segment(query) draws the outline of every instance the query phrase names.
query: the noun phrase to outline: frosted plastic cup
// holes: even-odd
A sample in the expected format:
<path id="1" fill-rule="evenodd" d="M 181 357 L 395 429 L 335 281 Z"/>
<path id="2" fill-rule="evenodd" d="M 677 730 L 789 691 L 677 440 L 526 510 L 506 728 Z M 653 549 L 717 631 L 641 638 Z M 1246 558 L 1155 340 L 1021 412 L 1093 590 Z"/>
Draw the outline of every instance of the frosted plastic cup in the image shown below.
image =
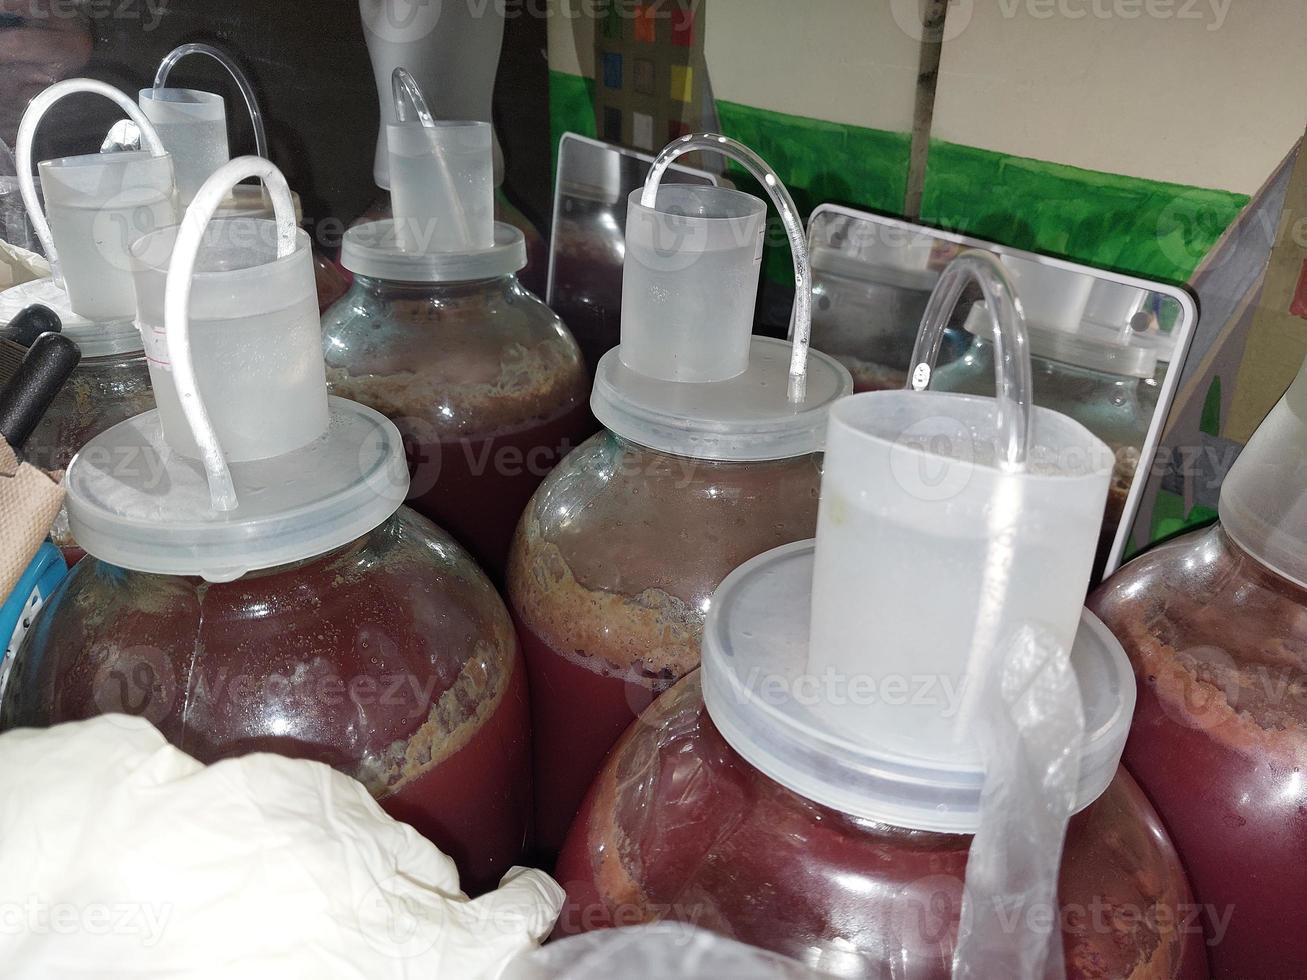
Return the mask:
<path id="1" fill-rule="evenodd" d="M 140 237 L 177 221 L 173 162 L 154 128 L 136 104 L 119 90 L 96 80 L 80 78 L 57 82 L 33 98 L 20 123 L 16 153 L 21 194 L 37 236 L 66 292 L 73 312 L 92 321 L 129 319 L 134 311 L 130 248 Z M 98 94 L 113 101 L 137 124 L 146 150 L 82 155 L 43 161 L 37 167 L 45 204 L 39 201 L 31 178 L 33 141 L 40 122 L 51 107 L 66 96 L 78 93 Z"/>
<path id="2" fill-rule="evenodd" d="M 1007 648 L 1023 625 L 1043 630 L 1070 651 L 1093 560 L 1100 522 L 1113 461 L 1110 451 L 1080 424 L 1052 410 L 1033 409 L 1028 463 L 1023 471 L 996 464 L 996 401 L 934 392 L 872 392 L 838 401 L 830 410 L 817 533 L 810 654 L 811 673 L 833 685 L 830 707 L 845 730 L 889 751 L 912 757 L 947 758 L 969 739 L 962 720 L 970 651 Z"/>
<path id="3" fill-rule="evenodd" d="M 326 385 L 310 239 L 304 231 L 296 229 L 294 252 L 279 259 L 277 221 L 243 217 L 213 220 L 205 231 L 191 286 L 189 329 L 197 387 L 228 462 L 242 462 L 273 457 L 304 447 L 321 435 L 328 422 Z M 148 359 L 164 440 L 177 453 L 197 458 L 201 453 L 181 407 L 168 350 L 164 314 L 166 276 L 180 229 L 179 225 L 146 235 L 133 249 L 138 322 Z"/>
<path id="4" fill-rule="evenodd" d="M 1079 328 L 1096 279 L 1090 275 L 1010 255 L 1001 255 L 1001 262 L 1010 275 L 1030 323 L 1038 327 L 1073 331 Z"/>
<path id="5" fill-rule="evenodd" d="M 145 150 L 69 157 L 40 162 L 38 169 L 50 231 L 54 241 L 69 302 L 75 313 L 92 320 L 113 320 L 131 317 L 134 307 L 130 270 L 130 247 L 141 237 L 176 220 L 171 157 L 153 157 Z"/>
<path id="6" fill-rule="evenodd" d="M 416 120 L 386 125 L 393 210 L 398 243 L 404 250 L 424 253 L 481 251 L 494 247 L 493 135 L 489 123 L 468 121 L 434 121 L 430 126 Z"/>
<path id="7" fill-rule="evenodd" d="M 748 194 L 723 188 L 667 185 L 659 186 L 654 209 L 641 204 L 642 189 L 632 192 L 628 200 L 622 306 L 620 358 L 625 367 L 649 377 L 668 381 L 707 382 L 730 380 L 748 369 L 750 342 L 766 224 L 766 203 Z"/>
<path id="8" fill-rule="evenodd" d="M 225 102 L 222 96 L 209 92 L 177 88 L 145 88 L 139 92 L 139 106 L 155 127 L 166 148 L 173 157 L 178 193 L 182 204 L 189 204 L 206 179 L 230 159 Z"/>

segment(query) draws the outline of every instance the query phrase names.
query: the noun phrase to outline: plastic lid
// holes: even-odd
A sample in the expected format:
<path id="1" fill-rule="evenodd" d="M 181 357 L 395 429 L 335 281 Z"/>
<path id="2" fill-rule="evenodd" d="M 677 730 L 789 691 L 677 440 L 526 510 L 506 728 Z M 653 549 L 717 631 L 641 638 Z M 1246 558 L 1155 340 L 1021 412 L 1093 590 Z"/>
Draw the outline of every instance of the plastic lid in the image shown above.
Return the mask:
<path id="1" fill-rule="evenodd" d="M 874 750 L 823 719 L 813 710 L 823 680 L 808 673 L 814 541 L 789 544 L 752 559 L 727 576 L 713 598 L 704 632 L 702 678 L 705 703 L 716 727 L 737 752 L 765 775 L 802 796 L 846 814 L 909 829 L 946 833 L 977 832 L 985 770 L 978 763 L 963 761 L 934 762 Z M 1098 798 L 1114 777 L 1130 727 L 1136 690 L 1129 663 L 1119 642 L 1094 615 L 1084 610 L 1070 658 L 1080 687 L 1085 719 L 1076 807 L 1080 810 Z M 875 637 L 868 637 L 868 655 L 874 654 Z M 904 696 L 923 694 L 909 687 Z"/>
<path id="2" fill-rule="evenodd" d="M 90 320 L 72 311 L 67 292 L 50 278 L 44 278 L 15 286 L 0 293 L 0 322 L 7 322 L 28 306 L 38 303 L 48 306 L 57 313 L 63 324 L 63 333 L 78 343 L 85 358 L 93 358 L 138 353 L 144 349 L 140 333 L 132 317 L 112 320 Z"/>
<path id="3" fill-rule="evenodd" d="M 461 252 L 409 252 L 399 245 L 393 220 L 387 219 L 358 225 L 347 230 L 343 239 L 341 263 L 348 271 L 360 276 L 399 282 L 458 282 L 499 277 L 516 273 L 526 265 L 527 257 L 524 237 L 520 229 L 502 222 L 494 222 L 495 244 L 490 249 Z"/>
<path id="4" fill-rule="evenodd" d="M 597 419 L 611 431 L 642 446 L 679 456 L 728 461 L 753 461 L 789 458 L 821 451 L 823 447 L 827 413 L 832 403 L 853 391 L 849 371 L 833 358 L 814 350 L 808 351 L 806 392 L 802 401 L 794 404 L 786 394 L 793 345 L 776 338 L 752 337 L 745 372 L 726 381 L 695 383 L 661 380 L 635 372 L 622 362 L 619 348 L 605 354 L 598 364 L 590 405 Z"/>
<path id="5" fill-rule="evenodd" d="M 94 556 L 121 567 L 158 574 L 197 575 L 211 581 L 229 581 L 253 570 L 310 558 L 346 544 L 386 521 L 405 500 L 409 483 L 400 434 L 385 417 L 357 403 L 331 397 L 328 431 L 308 446 L 277 458 L 228 464 L 239 505 L 234 511 L 218 512 L 211 507 L 209 485 L 203 465 L 169 450 L 164 440 L 157 410 L 142 414 L 108 429 L 88 443 L 71 462 L 65 479 L 70 529 L 81 547 Z M 140 465 L 123 466 L 125 457 Z"/>
<path id="6" fill-rule="evenodd" d="M 1220 523 L 1238 545 L 1267 567 L 1300 586 L 1307 589 L 1307 361 L 1289 388 L 1251 437 L 1222 484 L 1218 506 Z"/>
<path id="7" fill-rule="evenodd" d="M 632 193 L 628 203 L 623 281 L 621 343 L 599 361 L 591 402 L 595 415 L 609 429 L 644 446 L 687 457 L 742 461 L 785 458 L 820 451 L 828 405 L 853 389 L 850 373 L 835 360 L 810 350 L 811 276 L 804 231 L 791 197 L 773 170 L 748 147 L 720 134 L 693 134 L 670 143 L 655 159 L 643 188 Z M 766 188 L 782 219 L 795 263 L 795 294 L 790 343 L 752 337 L 754 303 L 764 244 L 767 206 L 756 197 L 726 188 L 659 184 L 676 157 L 694 150 L 709 150 L 735 159 Z"/>
<path id="8" fill-rule="evenodd" d="M 1138 379 L 1154 377 L 1157 364 L 1157 351 L 1153 345 L 1140 340 L 1140 335 L 1129 329 L 1121 330 L 1085 320 L 1074 330 L 1048 327 L 1027 319 L 1027 330 L 1032 356 L 1056 361 L 1085 369 L 1118 376 Z M 983 303 L 977 303 L 972 306 L 964 328 L 975 336 L 986 337 L 991 336 L 991 325 Z"/>
<path id="9" fill-rule="evenodd" d="M 163 295 L 165 334 L 158 363 L 152 353 L 151 374 L 160 408 L 118 424 L 93 439 L 74 458 L 65 477 L 70 528 L 86 551 L 106 561 L 143 572 L 196 575 L 225 582 L 251 571 L 313 557 L 339 547 L 382 523 L 404 502 L 409 484 L 401 437 L 392 422 L 370 408 L 326 395 L 308 240 L 296 229 L 289 191 L 280 172 L 263 158 L 243 157 L 224 165 L 204 184 L 175 235 Z M 276 212 L 275 243 L 258 240 L 240 250 L 233 267 L 195 276 L 215 254 L 201 250 L 214 213 L 231 186 L 253 175 L 264 179 Z M 161 412 L 173 412 L 175 425 L 188 429 L 192 446 L 171 445 Z M 219 224 L 217 260 L 221 266 L 233 257 Z M 244 391 L 252 375 L 263 382 Z M 292 391 L 290 404 L 277 403 Z"/>

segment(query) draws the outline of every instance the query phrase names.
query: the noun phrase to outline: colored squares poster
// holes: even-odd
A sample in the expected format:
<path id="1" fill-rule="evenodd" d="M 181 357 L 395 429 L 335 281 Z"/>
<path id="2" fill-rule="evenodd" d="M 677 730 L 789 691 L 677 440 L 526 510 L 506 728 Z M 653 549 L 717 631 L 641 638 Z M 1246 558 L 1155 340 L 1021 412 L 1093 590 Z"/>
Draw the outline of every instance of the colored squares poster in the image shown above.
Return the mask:
<path id="1" fill-rule="evenodd" d="M 704 24 L 706 0 L 601 0 L 594 34 L 596 75 L 595 112 L 604 139 L 654 154 L 674 138 L 704 127 L 712 111 L 704 62 Z"/>

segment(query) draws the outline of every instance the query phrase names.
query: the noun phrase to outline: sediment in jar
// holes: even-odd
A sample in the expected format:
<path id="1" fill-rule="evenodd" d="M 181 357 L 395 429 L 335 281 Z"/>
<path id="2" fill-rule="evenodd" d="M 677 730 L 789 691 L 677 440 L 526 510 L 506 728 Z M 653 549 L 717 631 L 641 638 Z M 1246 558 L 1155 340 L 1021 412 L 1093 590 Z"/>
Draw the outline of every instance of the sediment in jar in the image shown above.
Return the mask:
<path id="1" fill-rule="evenodd" d="M 604 675 L 653 686 L 672 682 L 697 666 L 704 613 L 687 601 L 653 586 L 632 596 L 588 586 L 579 581 L 558 546 L 542 537 L 538 521 L 529 512 L 520 527 L 518 544 L 513 548 L 508 573 L 509 591 L 519 615 L 523 616 L 532 632 L 560 656 Z"/>
<path id="2" fill-rule="evenodd" d="M 1112 617 L 1108 624 L 1133 657 L 1138 675 L 1145 679 L 1164 712 L 1176 723 L 1198 731 L 1252 763 L 1290 770 L 1307 767 L 1307 673 L 1304 669 L 1307 638 L 1292 635 L 1293 621 L 1302 615 L 1296 606 L 1284 622 L 1262 619 L 1253 626 L 1218 603 L 1195 601 L 1176 591 L 1149 615 Z M 1254 649 L 1249 649 L 1242 633 L 1252 627 L 1260 635 Z M 1203 640 L 1178 649 L 1173 640 L 1178 634 Z"/>
<path id="3" fill-rule="evenodd" d="M 474 357 L 459 357 L 455 352 L 442 362 L 439 375 L 409 370 L 354 375 L 343 368 L 328 366 L 326 371 L 329 388 L 336 395 L 362 403 L 395 420 L 422 420 L 436 439 L 491 437 L 550 421 L 585 401 L 585 382 L 579 367 L 546 344 L 533 349 L 517 343 L 505 346 L 491 369 Z"/>
<path id="4" fill-rule="evenodd" d="M 737 756 L 716 730 L 703 707 L 697 675 L 691 675 L 646 711 L 610 755 L 568 840 L 557 874 L 570 896 L 559 925 L 560 934 L 667 919 L 684 921 L 800 958 L 843 978 L 879 976 L 901 947 L 925 976 L 947 977 L 956 936 L 971 837 L 910 830 L 853 818 L 813 803 L 772 782 Z M 1147 802 L 1127 774 L 1121 771 L 1102 797 L 1071 820 L 1060 876 L 1059 909 L 1068 975 L 1074 979 L 1204 977 L 1198 927 L 1180 920 L 1193 904 L 1178 861 Z"/>

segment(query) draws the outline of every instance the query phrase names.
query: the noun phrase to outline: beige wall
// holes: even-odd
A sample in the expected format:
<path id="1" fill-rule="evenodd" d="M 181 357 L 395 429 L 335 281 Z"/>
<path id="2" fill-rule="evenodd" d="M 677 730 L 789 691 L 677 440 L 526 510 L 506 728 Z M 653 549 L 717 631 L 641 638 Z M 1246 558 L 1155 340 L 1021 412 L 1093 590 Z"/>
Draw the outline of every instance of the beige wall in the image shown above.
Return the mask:
<path id="1" fill-rule="evenodd" d="M 898 25 L 895 15 L 901 0 L 706 0 L 706 55 L 716 98 L 761 108 L 859 126 L 901 132 L 911 132 L 920 41 Z"/>
<path id="2" fill-rule="evenodd" d="M 1307 116 L 1307 3 L 1302 0 L 953 0 L 937 95 L 933 136 L 945 140 L 1092 169 L 1246 193 L 1254 192 L 1302 133 Z"/>

